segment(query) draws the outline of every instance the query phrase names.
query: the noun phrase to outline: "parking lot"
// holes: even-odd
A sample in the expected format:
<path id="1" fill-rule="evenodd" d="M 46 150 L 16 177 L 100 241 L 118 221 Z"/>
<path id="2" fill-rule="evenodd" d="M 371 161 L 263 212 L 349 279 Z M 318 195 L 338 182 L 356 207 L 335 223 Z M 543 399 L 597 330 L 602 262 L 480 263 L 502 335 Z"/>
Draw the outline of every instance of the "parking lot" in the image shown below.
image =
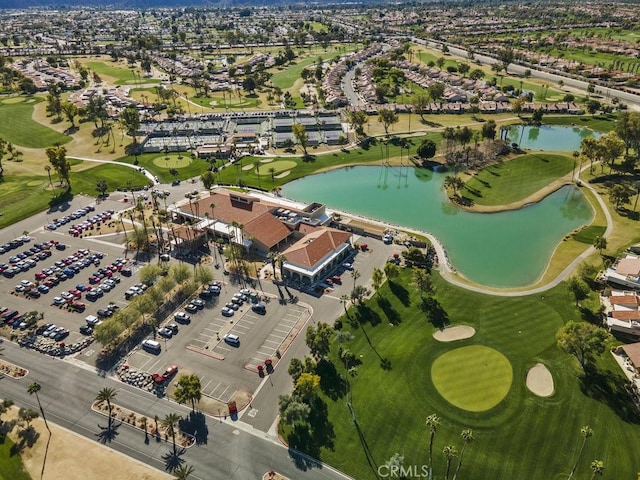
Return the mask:
<path id="1" fill-rule="evenodd" d="M 80 332 L 80 327 L 86 326 L 85 318 L 89 315 L 97 316 L 98 312 L 109 315 L 109 304 L 113 310 L 126 305 L 123 294 L 130 284 L 136 282 L 135 273 L 137 266 L 125 259 L 122 246 L 108 241 L 87 238 L 82 239 L 65 232 L 63 227 L 52 230 L 41 227 L 24 237 L 22 245 L 14 241 L 22 238 L 13 236 L 6 229 L 0 239 L 0 270 L 0 308 L 17 311 L 16 319 L 28 312 L 35 311 L 43 313 L 43 318 L 39 325 L 48 324 L 46 329 L 40 329 L 35 337 L 38 341 L 53 344 L 63 341 L 68 347 L 87 340 L 87 335 Z M 106 221 L 113 210 L 109 204 L 102 208 L 93 206 L 85 212 L 85 218 L 100 218 L 101 213 Z M 95 361 L 96 346 L 82 352 L 81 358 L 91 364 Z M 11 330 L 23 328 L 19 321 L 3 327 L 11 334 Z M 130 269 L 131 276 L 125 277 L 121 269 Z M 92 299 L 86 296 L 91 292 L 96 296 Z M 77 218 L 69 221 L 80 221 L 81 216 Z M 61 354 L 75 353 L 69 350 Z M 95 277 L 96 281 L 90 281 L 90 277 Z M 50 219 L 45 225 L 53 224 Z"/>
<path id="2" fill-rule="evenodd" d="M 175 323 L 176 333 L 156 337 L 162 347 L 158 355 L 136 348 L 126 360 L 129 367 L 148 374 L 165 372 L 171 365 L 177 365 L 180 372 L 196 373 L 200 376 L 203 394 L 226 403 L 238 389 L 253 393 L 263 379 L 258 374 L 258 366 L 285 353 L 292 340 L 305 329 L 314 308 L 325 313 L 316 321 L 335 316 L 341 312 L 340 295 L 349 294 L 353 286 L 350 270 L 340 267 L 330 275 L 341 275 L 341 280 L 327 286 L 321 298 L 288 287 L 265 284 L 266 292 L 251 291 L 255 303 L 257 295 L 267 308 L 264 314 L 256 313 L 248 300 L 232 305 L 234 296 L 239 297 L 241 288 L 225 282 L 212 298 L 204 299 L 202 307 L 191 310 L 189 322 L 177 321 L 171 313 L 162 324 Z M 0 307 L 18 311 L 20 316 L 29 311 L 43 312 L 44 317 L 38 324 L 55 324 L 55 329 L 69 330 L 61 341 L 46 336 L 51 345 L 59 345 L 63 340 L 68 350 L 56 353 L 67 357 L 75 353 L 67 347 L 92 337 L 80 332 L 80 327 L 87 325 L 86 317 L 93 316 L 97 322 L 111 312 L 128 304 L 124 294 L 139 283 L 139 265 L 125 255 L 122 245 L 122 237 L 117 234 L 88 239 L 68 232 L 66 228 L 45 229 L 60 214 L 43 212 L 40 226 L 32 229 L 28 241 L 0 254 L 0 264 L 19 265 L 8 260 L 31 249 L 36 244 L 49 244 L 48 248 L 29 253 L 21 262 L 31 261 L 36 262 L 10 276 L 0 275 Z M 358 284 L 369 284 L 372 267 L 402 247 L 384 245 L 380 242 L 369 240 L 372 250 L 358 253 L 351 261 L 361 275 Z M 75 358 L 93 367 L 101 347 L 98 343 L 89 346 L 83 345 Z M 109 201 L 91 211 L 91 216 L 112 210 L 126 206 Z M 5 230 L 0 235 L 0 245 L 19 237 L 15 232 L 24 228 L 17 225 L 14 231 Z M 31 297 L 24 292 L 16 292 L 16 286 L 31 283 L 27 290 L 42 289 Z M 226 334 L 239 336 L 239 343 L 233 347 L 223 340 Z M 221 281 L 229 281 L 219 271 L 213 270 L 214 276 Z M 84 306 L 68 307 L 74 302 L 81 302 Z M 54 278 L 52 286 L 41 288 Z M 184 310 L 187 301 L 176 310 Z M 37 338 L 45 338 L 43 329 Z"/>

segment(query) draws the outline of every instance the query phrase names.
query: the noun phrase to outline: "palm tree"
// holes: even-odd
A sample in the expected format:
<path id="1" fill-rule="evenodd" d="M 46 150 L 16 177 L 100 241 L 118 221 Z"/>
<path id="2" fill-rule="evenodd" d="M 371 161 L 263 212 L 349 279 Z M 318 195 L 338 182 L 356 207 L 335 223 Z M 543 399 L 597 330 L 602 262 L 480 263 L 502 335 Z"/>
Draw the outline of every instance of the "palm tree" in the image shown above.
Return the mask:
<path id="1" fill-rule="evenodd" d="M 255 162 L 254 160 L 254 166 L 255 168 L 258 181 L 258 188 L 261 188 L 261 182 L 259 169 L 260 165 L 260 162 L 256 160 Z"/>
<path id="2" fill-rule="evenodd" d="M 450 469 L 453 458 L 457 455 L 457 450 L 455 446 L 451 445 L 446 445 L 443 450 L 443 454 L 445 455 L 447 464 L 445 476 L 445 480 L 448 480 L 449 476 Z"/>
<path id="3" fill-rule="evenodd" d="M 464 453 L 466 448 L 468 444 L 475 440 L 472 429 L 466 429 L 462 431 L 461 436 L 463 440 L 463 445 L 460 452 L 459 458 L 459 462 L 454 473 L 453 480 L 456 480 L 457 475 L 461 467 Z"/>
<path id="4" fill-rule="evenodd" d="M 593 460 L 591 464 L 591 469 L 593 473 L 592 472 L 591 480 L 593 480 L 598 476 L 602 476 L 604 472 L 604 464 L 602 460 Z"/>
<path id="5" fill-rule="evenodd" d="M 96 397 L 96 401 L 101 402 L 106 402 L 108 410 L 109 418 L 109 429 L 111 428 L 112 420 L 112 406 L 111 401 L 114 400 L 117 395 L 116 389 L 108 387 L 104 387 L 98 394 Z"/>
<path id="6" fill-rule="evenodd" d="M 270 167 L 268 170 L 272 180 L 272 190 L 275 189 L 275 169 L 274 167 Z"/>
<path id="7" fill-rule="evenodd" d="M 195 470 L 193 466 L 187 465 L 181 465 L 173 471 L 173 475 L 179 480 L 186 480 Z"/>
<path id="8" fill-rule="evenodd" d="M 580 432 L 583 437 L 583 441 L 574 465 L 568 478 L 570 480 L 571 480 L 577 467 L 587 440 L 589 438 L 593 435 L 593 430 L 587 425 L 581 428 Z"/>
<path id="9" fill-rule="evenodd" d="M 433 459 L 432 455 L 433 451 L 433 444 L 438 425 L 440 424 L 440 418 L 435 414 L 430 414 L 426 419 L 425 425 L 430 428 L 430 433 L 429 456 L 429 480 L 432 480 L 432 471 Z"/>
<path id="10" fill-rule="evenodd" d="M 602 251 L 607 248 L 607 240 L 605 237 L 597 236 L 594 241 L 594 242 L 593 246 L 598 250 L 600 255 L 602 255 Z"/>
<path id="11" fill-rule="evenodd" d="M 354 281 L 354 291 L 356 287 L 356 281 L 360 276 L 361 275 L 359 271 L 357 270 L 352 270 L 350 274 Z"/>
<path id="12" fill-rule="evenodd" d="M 178 422 L 183 418 L 175 413 L 171 413 L 166 415 L 164 419 L 162 420 L 161 424 L 166 430 L 169 435 L 171 435 L 173 444 L 174 456 L 177 455 L 176 446 L 175 435 L 176 437 L 176 431 L 178 427 Z"/>
<path id="13" fill-rule="evenodd" d="M 379 289 L 383 282 L 384 278 L 384 272 L 379 268 L 374 268 L 372 275 L 372 284 L 375 291 L 378 292 Z"/>
<path id="14" fill-rule="evenodd" d="M 140 420 L 140 422 L 143 428 L 145 435 L 145 439 L 146 439 L 148 434 L 147 429 L 147 424 L 148 420 L 146 416 L 145 418 L 144 415 Z"/>
<path id="15" fill-rule="evenodd" d="M 51 431 L 48 425 L 42 405 L 40 401 L 38 393 L 41 389 L 41 385 L 36 382 L 34 382 L 29 385 L 28 390 L 29 395 L 35 394 L 38 405 L 43 419 L 46 427 L 51 436 Z"/>
<path id="16" fill-rule="evenodd" d="M 347 308 L 347 304 L 349 301 L 351 296 L 344 294 L 342 296 L 341 294 L 340 301 L 342 302 L 346 317 L 347 316 L 349 316 L 349 314 Z"/>

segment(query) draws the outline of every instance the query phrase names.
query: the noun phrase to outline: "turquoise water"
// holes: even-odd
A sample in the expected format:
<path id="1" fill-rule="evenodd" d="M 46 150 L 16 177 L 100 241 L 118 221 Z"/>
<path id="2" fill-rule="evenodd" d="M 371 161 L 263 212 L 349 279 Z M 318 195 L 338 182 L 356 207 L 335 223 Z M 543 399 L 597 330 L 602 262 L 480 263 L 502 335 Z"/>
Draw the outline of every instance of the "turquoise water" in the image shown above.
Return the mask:
<path id="1" fill-rule="evenodd" d="M 538 126 L 512 125 L 508 133 L 510 143 L 517 143 L 523 149 L 555 151 L 572 151 L 580 149 L 580 143 L 584 138 L 594 136 L 599 137 L 597 133 L 583 127 L 559 126 Z"/>
<path id="2" fill-rule="evenodd" d="M 473 282 L 496 287 L 514 287 L 527 285 L 536 281 L 543 272 L 554 249 L 566 234 L 589 221 L 594 213 L 578 188 L 571 186 L 564 187 L 540 202 L 515 211 L 487 214 L 472 213 L 460 210 L 451 204 L 446 197 L 442 185 L 445 174 L 411 167 L 358 166 L 345 168 L 303 178 L 287 184 L 282 189 L 283 196 L 306 202 L 321 202 L 332 208 L 428 232 L 436 236 L 444 246 L 453 266 Z"/>

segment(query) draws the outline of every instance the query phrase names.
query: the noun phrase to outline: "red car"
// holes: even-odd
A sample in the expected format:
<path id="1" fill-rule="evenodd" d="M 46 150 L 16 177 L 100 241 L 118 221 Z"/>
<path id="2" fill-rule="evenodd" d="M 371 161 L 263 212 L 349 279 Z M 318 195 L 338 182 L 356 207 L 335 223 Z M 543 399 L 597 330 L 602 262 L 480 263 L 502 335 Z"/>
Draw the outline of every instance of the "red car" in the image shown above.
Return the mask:
<path id="1" fill-rule="evenodd" d="M 77 312 L 82 312 L 85 310 L 86 306 L 83 302 L 75 301 L 70 304 L 70 308 L 73 310 Z"/>
<path id="2" fill-rule="evenodd" d="M 169 367 L 168 367 L 162 375 L 165 380 L 169 378 L 175 374 L 178 370 L 178 369 L 177 365 L 173 365 Z"/>
<path id="3" fill-rule="evenodd" d="M 35 272 L 35 278 L 38 280 L 42 280 L 46 278 L 46 276 L 45 274 L 41 272 L 37 272 L 36 274 Z"/>
<path id="4" fill-rule="evenodd" d="M 82 293 L 81 291 L 77 289 L 74 289 L 69 291 L 73 296 L 77 298 L 81 298 L 82 297 Z"/>

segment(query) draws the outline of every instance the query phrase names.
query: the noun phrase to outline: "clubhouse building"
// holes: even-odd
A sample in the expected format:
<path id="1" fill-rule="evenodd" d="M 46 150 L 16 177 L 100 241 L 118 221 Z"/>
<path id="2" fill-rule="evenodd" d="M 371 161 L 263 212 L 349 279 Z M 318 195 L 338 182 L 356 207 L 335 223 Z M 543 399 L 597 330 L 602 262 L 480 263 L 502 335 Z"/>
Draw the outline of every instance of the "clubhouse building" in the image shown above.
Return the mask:
<path id="1" fill-rule="evenodd" d="M 264 258 L 272 251 L 283 255 L 281 274 L 286 280 L 303 285 L 312 285 L 321 282 L 353 254 L 352 233 L 329 227 L 332 219 L 326 212 L 325 206 L 316 202 L 304 205 L 282 199 L 274 200 L 262 195 L 242 193 L 221 188 L 190 197 L 168 208 L 171 215 L 191 225 L 181 227 L 182 235 L 174 240 L 177 248 L 193 248 L 213 237 L 242 246 L 246 251 Z M 182 243 L 188 236 L 191 229 L 191 241 Z"/>

